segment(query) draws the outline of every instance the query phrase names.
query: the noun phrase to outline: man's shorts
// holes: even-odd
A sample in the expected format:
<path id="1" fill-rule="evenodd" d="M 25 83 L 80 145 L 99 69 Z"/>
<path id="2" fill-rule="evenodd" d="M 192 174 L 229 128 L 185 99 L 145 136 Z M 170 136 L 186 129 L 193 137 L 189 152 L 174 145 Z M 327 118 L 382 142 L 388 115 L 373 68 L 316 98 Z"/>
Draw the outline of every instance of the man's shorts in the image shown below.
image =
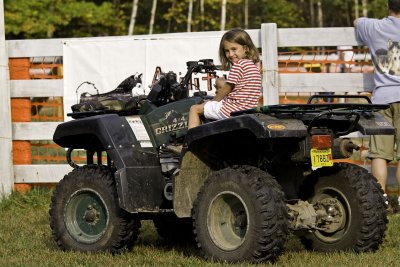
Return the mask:
<path id="1" fill-rule="evenodd" d="M 378 158 L 385 159 L 388 161 L 396 160 L 400 160 L 400 134 L 393 135 L 371 135 L 370 139 L 369 148 L 368 158 Z M 400 103 L 391 103 L 389 109 L 378 111 L 383 115 L 387 121 L 393 125 L 396 129 L 396 133 L 400 133 L 400 104 Z M 396 151 L 394 150 L 396 145 Z"/>
<path id="2" fill-rule="evenodd" d="M 222 106 L 223 102 L 224 101 L 209 101 L 205 103 L 204 110 L 204 114 L 205 118 L 209 119 L 216 120 L 227 118 L 220 110 Z"/>

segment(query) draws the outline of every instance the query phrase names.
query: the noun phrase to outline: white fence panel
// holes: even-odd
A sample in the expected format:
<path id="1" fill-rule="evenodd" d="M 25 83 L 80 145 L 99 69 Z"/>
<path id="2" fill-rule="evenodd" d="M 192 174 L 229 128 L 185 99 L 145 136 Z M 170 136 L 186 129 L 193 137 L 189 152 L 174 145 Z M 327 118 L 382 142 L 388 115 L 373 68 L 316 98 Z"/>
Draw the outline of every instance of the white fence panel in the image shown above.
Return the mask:
<path id="1" fill-rule="evenodd" d="M 10 85 L 11 97 L 63 97 L 63 79 L 45 80 L 41 80 L 11 80 Z"/>
<path id="2" fill-rule="evenodd" d="M 334 47 L 344 45 L 349 45 L 353 46 L 357 44 L 354 33 L 354 28 L 350 27 L 342 27 L 340 28 L 330 27 L 328 28 L 282 28 L 278 29 L 278 42 L 277 40 L 278 47 L 299 47 L 322 46 L 327 46 Z"/>
<path id="3" fill-rule="evenodd" d="M 372 91 L 374 84 L 373 77 L 371 74 L 357 73 L 328 73 L 310 74 L 306 73 L 302 74 L 297 73 L 289 74 L 279 74 L 279 92 L 282 93 L 289 92 L 293 93 L 298 92 L 330 92 L 341 93 L 350 92 L 355 93 L 365 91 Z"/>
<path id="4" fill-rule="evenodd" d="M 3 1 L 0 1 L 0 198 L 9 194 L 12 191 L 13 183 L 12 152 L 11 116 L 10 105 L 9 71 L 7 59 L 8 59 L 6 48 L 4 21 L 4 5 Z"/>
<path id="5" fill-rule="evenodd" d="M 279 94 L 289 92 L 311 93 L 324 92 L 355 92 L 372 91 L 374 86 L 373 79 L 373 74 L 353 73 L 322 73 L 317 75 L 308 73 L 278 73 L 278 58 L 277 51 L 279 47 L 309 47 L 322 46 L 335 47 L 344 45 L 357 46 L 358 44 L 355 38 L 354 28 L 350 27 L 346 28 L 302 28 L 276 29 L 276 25 L 272 23 L 262 25 L 261 31 L 263 48 L 262 59 L 264 63 L 264 78 L 263 82 L 264 94 L 264 104 L 279 104 Z"/>
<path id="6" fill-rule="evenodd" d="M 56 183 L 60 181 L 64 176 L 66 174 L 73 170 L 72 167 L 66 164 L 52 164 L 46 165 L 39 164 L 35 165 L 15 165 L 14 167 L 15 179 L 15 183 Z"/>
<path id="7" fill-rule="evenodd" d="M 13 123 L 12 128 L 13 140 L 53 140 L 53 134 L 60 122 L 22 122 L 20 123 Z"/>
<path id="8" fill-rule="evenodd" d="M 35 57 L 59 56 L 63 56 L 62 47 L 62 39 L 37 39 L 35 40 L 16 40 L 8 41 L 8 54 L 9 58 Z"/>

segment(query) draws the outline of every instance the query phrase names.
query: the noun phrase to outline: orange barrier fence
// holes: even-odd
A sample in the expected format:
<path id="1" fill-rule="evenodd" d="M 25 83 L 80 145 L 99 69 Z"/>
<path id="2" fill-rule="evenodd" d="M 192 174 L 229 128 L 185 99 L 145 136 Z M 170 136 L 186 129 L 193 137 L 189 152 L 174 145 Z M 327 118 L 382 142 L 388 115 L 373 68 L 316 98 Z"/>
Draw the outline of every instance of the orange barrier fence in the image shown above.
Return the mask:
<path id="1" fill-rule="evenodd" d="M 279 73 L 319 73 L 323 72 L 328 73 L 344 73 L 348 72 L 363 73 L 369 73 L 373 71 L 373 65 L 367 49 L 356 49 L 350 48 L 341 50 L 337 49 L 325 50 L 301 50 L 285 52 L 278 52 L 278 61 Z"/>
<path id="2" fill-rule="evenodd" d="M 41 57 L 43 58 L 33 58 L 30 63 L 30 69 L 29 73 L 31 79 L 61 79 L 63 76 L 63 70 L 61 61 L 59 57 L 55 57 L 49 58 Z"/>
<path id="3" fill-rule="evenodd" d="M 11 98 L 11 112 L 12 122 L 50 121 L 63 121 L 62 104 L 62 98 Z M 25 58 L 10 58 L 9 62 L 10 80 L 24 80 L 41 78 L 50 79 L 55 79 L 62 78 L 62 72 L 61 64 L 56 64 L 55 62 L 45 63 L 44 60 L 35 62 L 35 59 Z M 35 154 L 33 152 L 37 150 L 35 142 L 14 140 L 13 143 L 13 164 L 18 165 L 29 165 L 36 162 L 41 162 L 42 159 L 37 160 Z M 32 185 L 28 184 L 14 183 L 14 190 L 16 191 L 25 192 L 31 189 Z"/>
<path id="4" fill-rule="evenodd" d="M 31 111 L 32 121 L 42 122 L 46 121 L 50 121 L 55 122 L 64 120 L 63 113 L 63 103 L 61 97 L 43 97 L 41 98 L 33 98 L 29 101 L 31 101 Z"/>

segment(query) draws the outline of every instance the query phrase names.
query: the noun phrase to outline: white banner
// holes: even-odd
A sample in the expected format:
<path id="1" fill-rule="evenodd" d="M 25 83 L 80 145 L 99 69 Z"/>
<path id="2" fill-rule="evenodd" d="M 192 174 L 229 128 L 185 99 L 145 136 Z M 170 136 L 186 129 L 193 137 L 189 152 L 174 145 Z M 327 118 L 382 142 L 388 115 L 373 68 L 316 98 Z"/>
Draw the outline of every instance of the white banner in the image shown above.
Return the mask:
<path id="1" fill-rule="evenodd" d="M 157 66 L 161 66 L 162 72 L 174 71 L 178 76 L 178 80 L 185 75 L 187 69 L 186 62 L 204 59 L 214 59 L 214 64 L 219 65 L 218 52 L 219 42 L 223 32 L 212 32 L 210 36 L 192 37 L 176 37 L 148 39 L 134 39 L 130 37 L 89 38 L 63 41 L 64 89 L 64 100 L 65 120 L 69 120 L 65 114 L 72 112 L 70 107 L 78 102 L 80 94 L 84 92 L 96 93 L 92 85 L 86 84 L 82 85 L 76 93 L 77 89 L 83 82 L 92 82 L 101 94 L 115 89 L 125 78 L 137 73 L 142 73 L 142 88 L 135 88 L 134 94 L 147 94 Z M 207 90 L 207 80 L 199 77 L 201 90 Z"/>

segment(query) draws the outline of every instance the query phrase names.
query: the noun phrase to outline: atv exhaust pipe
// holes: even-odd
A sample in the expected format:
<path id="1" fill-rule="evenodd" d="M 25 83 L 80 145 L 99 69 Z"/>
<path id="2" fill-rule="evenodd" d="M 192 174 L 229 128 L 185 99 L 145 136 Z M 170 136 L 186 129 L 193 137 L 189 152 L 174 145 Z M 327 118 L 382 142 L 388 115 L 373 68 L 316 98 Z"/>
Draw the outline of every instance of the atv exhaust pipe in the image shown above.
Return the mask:
<path id="1" fill-rule="evenodd" d="M 332 155 L 334 159 L 339 159 L 350 158 L 352 155 L 354 150 L 359 151 L 360 147 L 352 142 L 349 138 L 338 138 L 334 140 L 334 141 L 332 149 Z"/>

